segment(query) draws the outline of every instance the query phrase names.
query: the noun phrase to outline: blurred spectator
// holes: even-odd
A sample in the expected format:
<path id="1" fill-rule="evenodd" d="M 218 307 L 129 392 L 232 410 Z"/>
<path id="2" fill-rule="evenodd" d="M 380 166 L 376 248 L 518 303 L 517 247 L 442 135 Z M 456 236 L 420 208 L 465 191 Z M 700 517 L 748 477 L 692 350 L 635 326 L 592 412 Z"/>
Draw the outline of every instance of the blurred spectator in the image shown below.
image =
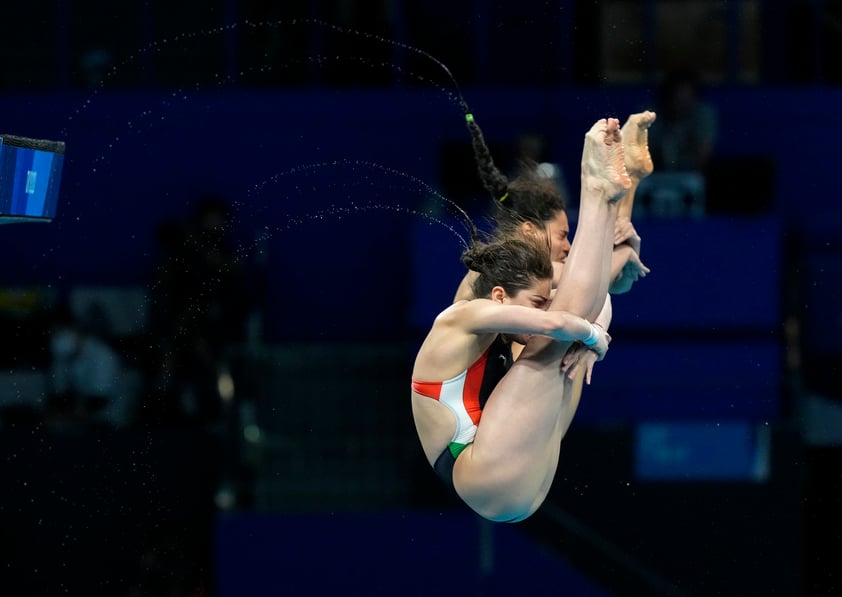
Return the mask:
<path id="1" fill-rule="evenodd" d="M 547 140 L 543 133 L 536 132 L 525 132 L 518 137 L 516 148 L 516 163 L 511 172 L 512 176 L 516 176 L 523 161 L 534 163 L 537 167 L 538 172 L 545 177 L 554 180 L 562 195 L 565 204 L 569 205 L 569 196 L 567 182 L 560 164 L 550 160 Z"/>
<path id="2" fill-rule="evenodd" d="M 717 137 L 718 123 L 716 111 L 711 105 L 702 99 L 699 79 L 694 71 L 687 69 L 678 69 L 667 74 L 659 90 L 658 103 L 655 109 L 657 118 L 649 130 L 649 147 L 655 166 L 655 172 L 640 183 L 635 204 L 635 216 L 651 215 L 658 217 L 700 217 L 706 214 L 707 174 Z"/>
<path id="3" fill-rule="evenodd" d="M 50 390 L 47 402 L 47 420 L 53 423 L 105 423 L 115 427 L 123 427 L 131 423 L 133 407 L 123 385 L 124 373 L 122 359 L 108 341 L 108 323 L 103 310 L 95 304 L 80 318 L 75 318 L 66 307 L 57 309 L 50 339 Z"/>
<path id="4" fill-rule="evenodd" d="M 243 284 L 242 264 L 230 241 L 230 214 L 226 200 L 217 196 L 204 196 L 199 198 L 191 217 L 186 223 L 168 222 L 159 226 L 158 239 L 163 255 L 156 282 L 153 287 L 152 318 L 153 334 L 158 342 L 158 370 L 151 416 L 163 423 L 188 423 L 205 424 L 218 422 L 222 413 L 222 401 L 231 393 L 227 362 L 229 351 L 233 345 L 242 341 L 248 302 Z"/>
<path id="5" fill-rule="evenodd" d="M 112 51 L 104 47 L 95 47 L 85 50 L 82 54 L 79 60 L 79 71 L 81 75 L 84 86 L 91 89 L 95 89 L 101 87 L 104 83 L 109 70 L 114 67 L 115 60 Z"/>
<path id="6" fill-rule="evenodd" d="M 689 69 L 678 69 L 667 74 L 659 91 L 658 105 L 655 110 L 657 117 L 649 132 L 649 145 L 657 171 L 705 172 L 714 148 L 718 131 L 718 121 L 716 112 L 712 105 L 702 99 L 700 83 L 697 74 Z"/>

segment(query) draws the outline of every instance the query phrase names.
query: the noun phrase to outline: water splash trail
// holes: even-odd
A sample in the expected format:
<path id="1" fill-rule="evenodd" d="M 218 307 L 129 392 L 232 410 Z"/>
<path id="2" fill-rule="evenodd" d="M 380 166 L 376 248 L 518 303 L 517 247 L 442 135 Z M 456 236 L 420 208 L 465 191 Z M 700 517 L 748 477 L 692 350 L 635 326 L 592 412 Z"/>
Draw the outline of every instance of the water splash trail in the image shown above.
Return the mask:
<path id="1" fill-rule="evenodd" d="M 240 28 L 260 29 L 259 28 L 305 25 L 321 27 L 348 36 L 354 36 L 381 44 L 403 49 L 430 60 L 444 72 L 453 86 L 453 92 L 448 92 L 466 115 L 470 109 L 455 78 L 450 70 L 443 62 L 424 50 L 408 44 L 356 29 L 347 28 L 315 18 L 266 21 L 253 22 L 249 20 L 200 30 L 176 34 L 172 37 L 153 41 L 141 47 L 137 51 L 110 68 L 88 98 L 67 117 L 68 123 L 82 115 L 110 81 L 122 70 L 136 61 L 139 56 L 157 52 L 164 48 L 186 41 L 222 35 Z M 68 133 L 68 124 L 60 132 L 64 139 Z M 246 73 L 241 71 L 240 77 Z M 397 65 L 392 65 L 398 69 Z"/>
<path id="2" fill-rule="evenodd" d="M 475 235 L 475 227 L 469 215 L 456 203 L 442 194 L 424 181 L 406 172 L 371 161 L 345 158 L 347 159 L 302 164 L 276 174 L 256 184 L 247 193 L 248 197 L 253 194 L 258 195 L 263 192 L 268 184 L 277 184 L 281 178 L 292 174 L 305 173 L 321 168 L 334 167 L 341 165 L 352 167 L 363 167 L 373 170 L 377 170 L 391 176 L 404 178 L 450 207 L 463 220 L 463 224 L 471 237 Z M 456 233 L 465 249 L 468 245 L 462 236 Z"/>
<path id="3" fill-rule="evenodd" d="M 282 225 L 264 225 L 262 231 L 254 238 L 254 244 L 261 244 L 266 242 L 276 233 L 282 233 L 327 218 L 340 218 L 344 216 L 358 215 L 366 212 L 379 211 L 391 212 L 421 217 L 434 224 L 441 225 L 452 233 L 460 242 L 464 249 L 468 246 L 464 238 L 454 227 L 430 213 L 417 210 L 397 205 L 372 204 L 353 204 L 349 206 L 342 206 L 332 205 L 326 208 L 297 217 L 286 217 Z"/>

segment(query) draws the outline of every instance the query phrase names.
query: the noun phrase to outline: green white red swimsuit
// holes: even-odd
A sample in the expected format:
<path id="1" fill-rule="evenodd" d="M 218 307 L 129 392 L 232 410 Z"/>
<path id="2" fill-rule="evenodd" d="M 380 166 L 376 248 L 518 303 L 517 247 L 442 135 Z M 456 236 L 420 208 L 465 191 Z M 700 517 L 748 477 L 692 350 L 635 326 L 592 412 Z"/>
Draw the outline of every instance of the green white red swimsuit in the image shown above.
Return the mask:
<path id="1" fill-rule="evenodd" d="M 439 401 L 453 413 L 456 419 L 456 429 L 447 449 L 441 454 L 434 465 L 435 470 L 448 486 L 453 488 L 452 471 L 456 458 L 474 439 L 483 408 L 491 392 L 511 366 L 513 360 L 510 346 L 499 334 L 481 357 L 466 370 L 454 377 L 444 381 L 432 382 L 412 379 L 412 389 L 417 393 Z"/>

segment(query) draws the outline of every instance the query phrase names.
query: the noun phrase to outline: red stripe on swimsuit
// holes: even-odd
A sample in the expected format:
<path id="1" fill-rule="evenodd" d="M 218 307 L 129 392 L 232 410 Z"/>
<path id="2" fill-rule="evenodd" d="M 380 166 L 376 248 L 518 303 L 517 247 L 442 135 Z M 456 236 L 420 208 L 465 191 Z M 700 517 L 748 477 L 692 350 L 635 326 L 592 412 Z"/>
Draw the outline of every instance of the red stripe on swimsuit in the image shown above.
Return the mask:
<path id="1" fill-rule="evenodd" d="M 452 441 L 466 444 L 472 441 L 476 431 L 476 426 L 480 420 L 482 410 L 480 404 L 480 391 L 490 349 L 485 351 L 481 357 L 465 371 L 454 377 L 440 382 L 434 382 L 412 379 L 412 389 L 419 394 L 437 400 L 449 408 L 454 414 L 457 420 L 457 427 Z"/>

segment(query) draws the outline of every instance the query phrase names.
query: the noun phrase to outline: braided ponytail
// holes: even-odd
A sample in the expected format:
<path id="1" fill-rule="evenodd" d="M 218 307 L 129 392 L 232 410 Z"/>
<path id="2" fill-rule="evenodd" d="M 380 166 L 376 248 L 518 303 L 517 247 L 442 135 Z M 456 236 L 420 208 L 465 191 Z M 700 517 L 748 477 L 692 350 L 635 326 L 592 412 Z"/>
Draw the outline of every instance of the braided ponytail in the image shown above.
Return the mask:
<path id="1" fill-rule="evenodd" d="M 507 195 L 508 191 L 509 182 L 507 178 L 495 165 L 489 149 L 486 144 L 481 130 L 475 121 L 472 115 L 468 114 L 466 116 L 467 125 L 472 138 L 472 144 L 477 165 L 478 172 L 484 188 L 489 192 L 495 201 L 499 201 Z"/>
<path id="2" fill-rule="evenodd" d="M 541 230 L 566 207 L 565 198 L 560 187 L 553 180 L 542 175 L 535 162 L 522 159 L 520 173 L 511 181 L 496 167 L 483 135 L 472 114 L 466 113 L 465 118 L 470 133 L 479 176 L 484 187 L 493 199 L 493 220 L 498 233 L 503 236 L 517 236 L 525 222 L 529 222 Z M 477 239 L 472 229 L 472 241 Z"/>

